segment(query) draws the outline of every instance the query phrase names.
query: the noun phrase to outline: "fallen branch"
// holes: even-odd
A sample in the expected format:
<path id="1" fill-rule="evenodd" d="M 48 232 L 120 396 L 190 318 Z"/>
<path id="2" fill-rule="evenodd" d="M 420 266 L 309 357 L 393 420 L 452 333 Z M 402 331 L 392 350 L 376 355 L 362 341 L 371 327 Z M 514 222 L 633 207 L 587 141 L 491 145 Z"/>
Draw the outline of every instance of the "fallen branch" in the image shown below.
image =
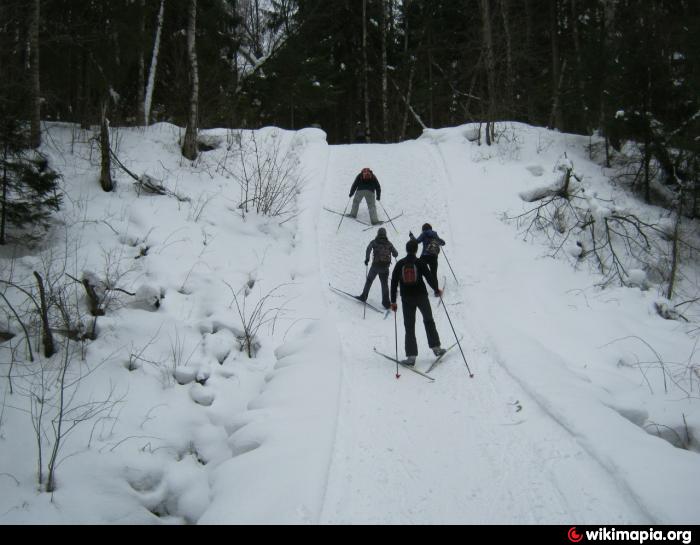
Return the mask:
<path id="1" fill-rule="evenodd" d="M 138 176 L 124 165 L 110 147 L 110 153 L 120 168 L 136 182 L 138 195 L 142 191 L 149 193 L 174 197 L 181 202 L 189 202 L 191 198 L 181 196 L 165 187 L 162 182 L 146 174 Z"/>

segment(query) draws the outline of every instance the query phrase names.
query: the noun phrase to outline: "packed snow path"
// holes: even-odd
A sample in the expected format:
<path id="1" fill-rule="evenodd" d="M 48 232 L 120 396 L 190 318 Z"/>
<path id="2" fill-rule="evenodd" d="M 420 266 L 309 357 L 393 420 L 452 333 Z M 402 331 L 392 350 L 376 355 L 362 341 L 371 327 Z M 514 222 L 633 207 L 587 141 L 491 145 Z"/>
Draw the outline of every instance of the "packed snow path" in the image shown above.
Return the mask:
<path id="1" fill-rule="evenodd" d="M 472 264 L 463 238 L 466 228 L 481 229 L 476 220 L 481 217 L 480 191 L 467 180 L 452 181 L 439 148 L 419 140 L 395 145 L 331 146 L 321 204 L 340 211 L 345 207 L 351 182 L 364 165 L 373 169 L 383 187 L 378 212 L 385 218 L 383 206 L 390 215 L 405 212 L 395 223 L 398 233 L 387 223 L 388 236 L 403 257 L 409 229 L 417 235 L 423 222 L 429 221 L 447 243 L 445 249 L 461 285 L 453 279 L 443 255 L 440 259 L 439 280 L 447 279 L 445 301 L 457 333 L 464 333 L 463 348 L 476 378 L 470 379 L 457 348 L 433 372 L 435 383 L 402 369 L 400 380 L 395 379 L 395 366 L 372 352 L 372 347 L 394 354 L 394 319 L 368 311 L 364 320 L 362 306 L 328 291 L 326 300 L 336 320 L 342 344 L 342 387 L 335 444 L 321 522 L 332 523 L 631 523 L 649 520 L 649 515 L 636 503 L 626 487 L 582 448 L 574 436 L 542 409 L 499 364 L 488 343 L 479 336 L 479 319 L 470 307 L 470 293 L 481 288 L 474 278 L 486 267 Z M 376 232 L 346 218 L 336 234 L 339 216 L 321 211 L 318 224 L 322 281 L 358 294 L 364 282 L 364 251 Z M 444 312 L 431 297 L 438 329 L 444 347 L 455 341 Z M 432 360 L 419 314 L 416 327 L 419 349 L 418 368 L 425 370 Z M 399 357 L 404 357 L 402 316 L 398 312 Z M 379 305 L 380 286 L 376 278 L 369 299 Z M 369 222 L 366 204 L 361 204 L 359 218 Z"/>

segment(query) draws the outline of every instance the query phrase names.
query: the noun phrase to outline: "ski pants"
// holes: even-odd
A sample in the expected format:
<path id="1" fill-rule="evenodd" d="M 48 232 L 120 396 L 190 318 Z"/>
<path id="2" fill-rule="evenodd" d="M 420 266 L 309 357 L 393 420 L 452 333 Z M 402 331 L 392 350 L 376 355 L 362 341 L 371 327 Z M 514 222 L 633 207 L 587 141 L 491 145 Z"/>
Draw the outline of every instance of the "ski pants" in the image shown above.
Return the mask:
<path id="1" fill-rule="evenodd" d="M 415 329 L 416 309 L 419 309 L 423 317 L 423 321 L 426 332 L 429 348 L 439 347 L 441 343 L 432 314 L 431 306 L 427 294 L 422 294 L 417 296 L 402 297 L 402 305 L 405 333 L 405 352 L 407 357 L 418 355 L 417 343 L 415 333 Z"/>
<path id="2" fill-rule="evenodd" d="M 437 276 L 438 264 L 438 255 L 423 254 L 420 259 L 425 262 L 429 269 L 433 274 L 437 283 L 439 284 L 439 280 Z"/>
<path id="3" fill-rule="evenodd" d="M 382 294 L 382 305 L 387 309 L 390 303 L 388 282 L 389 272 L 389 265 L 373 265 L 370 267 L 362 294 L 362 298 L 366 300 L 369 294 L 369 292 L 376 276 L 379 276 Z"/>
<path id="4" fill-rule="evenodd" d="M 375 192 L 370 190 L 359 190 L 361 191 L 356 191 L 353 202 L 350 214 L 351 217 L 356 218 L 358 214 L 360 204 L 363 199 L 366 200 L 369 212 L 371 224 L 379 223 L 377 215 L 375 197 Z"/>

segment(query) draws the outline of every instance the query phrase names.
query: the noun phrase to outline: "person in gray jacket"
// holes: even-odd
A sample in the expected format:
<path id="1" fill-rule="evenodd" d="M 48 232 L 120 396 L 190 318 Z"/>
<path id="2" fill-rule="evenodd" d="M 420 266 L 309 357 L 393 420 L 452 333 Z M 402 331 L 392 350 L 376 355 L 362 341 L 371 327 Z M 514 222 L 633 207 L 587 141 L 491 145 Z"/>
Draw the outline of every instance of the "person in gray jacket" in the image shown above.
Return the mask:
<path id="1" fill-rule="evenodd" d="M 366 249 L 365 266 L 369 264 L 370 255 L 372 252 L 372 264 L 368 272 L 364 288 L 362 294 L 355 297 L 362 302 L 366 301 L 374 279 L 379 275 L 382 292 L 382 304 L 385 309 L 390 309 L 390 303 L 388 283 L 389 269 L 392 257 L 398 257 L 398 252 L 393 245 L 387 238 L 386 229 L 382 227 L 378 229 L 377 237 L 369 243 Z"/>

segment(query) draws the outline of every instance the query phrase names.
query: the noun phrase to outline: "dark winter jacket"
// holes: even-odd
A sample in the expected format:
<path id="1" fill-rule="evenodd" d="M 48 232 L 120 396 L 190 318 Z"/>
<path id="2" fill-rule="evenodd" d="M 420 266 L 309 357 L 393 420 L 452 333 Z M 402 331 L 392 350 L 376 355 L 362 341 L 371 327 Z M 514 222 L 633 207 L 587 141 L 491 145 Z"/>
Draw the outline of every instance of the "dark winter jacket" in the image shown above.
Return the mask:
<path id="1" fill-rule="evenodd" d="M 364 190 L 376 192 L 376 199 L 380 201 L 381 188 L 377 178 L 374 174 L 367 181 L 363 178 L 361 173 L 357 175 L 354 181 L 350 191 L 349 197 L 352 197 L 356 191 L 360 191 Z"/>
<path id="2" fill-rule="evenodd" d="M 372 251 L 374 252 L 373 257 L 372 266 L 385 267 L 388 269 L 390 262 L 385 264 L 378 263 L 377 259 L 378 255 L 378 251 L 382 247 L 387 248 L 390 253 L 394 258 L 398 257 L 398 252 L 388 238 L 378 236 L 367 245 L 365 262 L 368 262 Z"/>
<path id="3" fill-rule="evenodd" d="M 425 263 L 414 255 L 410 254 L 397 262 L 392 273 L 390 291 L 391 289 L 391 302 L 396 304 L 397 292 L 397 288 L 400 284 L 400 293 L 402 297 L 408 297 L 424 295 L 427 296 L 427 290 L 423 281 L 427 281 L 430 286 L 434 291 L 438 291 L 438 283 Z M 418 281 L 412 285 L 404 285 L 401 279 L 403 265 L 415 263 L 418 273 Z"/>
<path id="4" fill-rule="evenodd" d="M 435 254 L 429 254 L 427 251 L 428 246 L 431 239 L 436 239 L 440 246 L 445 246 L 445 241 L 438 236 L 437 232 L 431 229 L 423 231 L 417 239 L 410 233 L 410 238 L 415 240 L 419 243 L 423 243 L 423 247 L 421 257 L 427 254 L 430 255 L 437 255 Z"/>

